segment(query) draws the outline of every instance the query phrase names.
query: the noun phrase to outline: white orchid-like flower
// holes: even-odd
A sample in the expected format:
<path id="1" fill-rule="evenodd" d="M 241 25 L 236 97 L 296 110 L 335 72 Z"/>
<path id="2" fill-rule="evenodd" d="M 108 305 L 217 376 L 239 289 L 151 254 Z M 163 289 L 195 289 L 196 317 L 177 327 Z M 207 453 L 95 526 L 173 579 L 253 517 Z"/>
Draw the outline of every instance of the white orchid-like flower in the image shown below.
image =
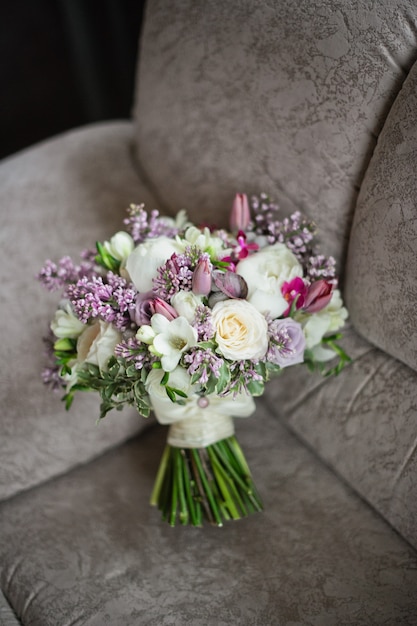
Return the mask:
<path id="1" fill-rule="evenodd" d="M 152 328 L 155 333 L 155 337 L 150 349 L 153 353 L 161 357 L 162 368 L 167 372 L 173 371 L 177 366 L 183 353 L 197 344 L 198 337 L 197 332 L 190 324 L 185 317 L 179 317 L 170 321 L 161 314 L 156 314 L 152 316 L 151 324 Z"/>

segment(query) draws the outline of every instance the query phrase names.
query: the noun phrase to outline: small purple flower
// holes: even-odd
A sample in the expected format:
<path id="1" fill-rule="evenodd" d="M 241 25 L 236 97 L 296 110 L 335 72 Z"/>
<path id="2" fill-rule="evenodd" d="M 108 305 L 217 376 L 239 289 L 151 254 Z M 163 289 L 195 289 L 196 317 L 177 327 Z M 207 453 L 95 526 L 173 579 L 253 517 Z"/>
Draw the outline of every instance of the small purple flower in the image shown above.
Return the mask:
<path id="1" fill-rule="evenodd" d="M 300 324 L 291 318 L 286 318 L 281 320 L 273 320 L 269 325 L 270 345 L 266 356 L 266 360 L 283 368 L 303 362 L 306 343 L 302 328 Z"/>

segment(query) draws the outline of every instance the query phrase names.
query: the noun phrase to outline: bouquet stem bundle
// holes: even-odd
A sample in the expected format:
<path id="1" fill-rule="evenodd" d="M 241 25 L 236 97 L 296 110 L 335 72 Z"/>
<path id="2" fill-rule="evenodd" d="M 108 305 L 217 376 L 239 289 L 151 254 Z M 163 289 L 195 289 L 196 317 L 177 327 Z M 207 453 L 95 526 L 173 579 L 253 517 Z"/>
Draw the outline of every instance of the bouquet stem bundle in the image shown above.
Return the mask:
<path id="1" fill-rule="evenodd" d="M 202 526 L 204 519 L 217 526 L 222 526 L 224 521 L 236 520 L 263 509 L 262 502 L 252 478 L 251 473 L 242 450 L 234 435 L 203 448 L 178 448 L 167 444 L 163 453 L 151 498 L 151 504 L 158 507 L 161 511 L 163 519 L 174 527 L 178 522 L 183 525 Z"/>

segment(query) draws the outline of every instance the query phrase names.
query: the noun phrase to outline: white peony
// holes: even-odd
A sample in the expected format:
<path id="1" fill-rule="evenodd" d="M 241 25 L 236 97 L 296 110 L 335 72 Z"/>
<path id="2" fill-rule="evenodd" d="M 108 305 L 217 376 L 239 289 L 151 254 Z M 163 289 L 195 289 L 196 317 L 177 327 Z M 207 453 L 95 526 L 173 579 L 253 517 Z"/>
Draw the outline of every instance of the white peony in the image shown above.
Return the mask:
<path id="1" fill-rule="evenodd" d="M 340 291 L 336 289 L 333 293 L 329 304 L 319 312 L 312 315 L 307 315 L 301 314 L 298 316 L 303 326 L 304 334 L 306 338 L 306 347 L 310 349 L 318 345 L 326 334 L 339 330 L 344 324 L 348 316 L 347 309 L 343 306 L 343 302 L 341 296 Z M 329 356 L 331 351 L 327 351 Z M 317 359 L 319 357 L 317 352 Z M 332 351 L 331 355 L 334 356 Z"/>
<path id="2" fill-rule="evenodd" d="M 157 271 L 173 254 L 182 252 L 181 246 L 176 241 L 162 235 L 161 237 L 150 239 L 143 243 L 138 245 L 128 257 L 126 263 L 126 268 L 131 280 L 136 288 L 140 293 L 151 291 L 153 287 L 153 280 L 157 275 Z"/>
<path id="3" fill-rule="evenodd" d="M 244 278 L 248 286 L 248 295 L 247 300 L 259 311 L 264 314 L 270 313 L 273 318 L 281 316 L 288 307 L 288 303 L 281 292 L 282 284 L 298 276 L 303 277 L 303 270 L 295 255 L 283 244 L 277 243 L 239 261 L 236 272 Z"/>
<path id="4" fill-rule="evenodd" d="M 119 231 L 109 241 L 105 241 L 103 245 L 107 252 L 113 257 L 118 260 L 123 264 L 134 249 L 134 243 L 133 239 L 129 233 L 123 231 Z"/>
<path id="5" fill-rule="evenodd" d="M 55 336 L 59 338 L 76 338 L 86 329 L 86 325 L 79 320 L 73 313 L 70 303 L 66 302 L 61 308 L 57 310 L 50 326 Z"/>
<path id="6" fill-rule="evenodd" d="M 88 325 L 78 339 L 77 346 L 77 362 L 80 364 L 86 362 L 98 365 L 101 371 L 107 371 L 108 365 L 108 361 L 114 354 L 114 350 L 117 344 L 121 341 L 122 337 L 121 333 L 110 324 L 101 320 Z"/>
<path id="7" fill-rule="evenodd" d="M 190 323 L 192 323 L 195 317 L 196 308 L 202 304 L 202 296 L 196 296 L 193 292 L 189 291 L 178 291 L 171 299 L 171 304 L 177 312 L 179 316 L 184 317 Z"/>
<path id="8" fill-rule="evenodd" d="M 265 317 L 251 304 L 245 300 L 229 299 L 216 303 L 212 310 L 212 319 L 216 334 L 215 338 L 218 344 L 220 353 L 228 359 L 233 360 L 258 359 L 264 356 L 268 348 L 268 327 Z"/>

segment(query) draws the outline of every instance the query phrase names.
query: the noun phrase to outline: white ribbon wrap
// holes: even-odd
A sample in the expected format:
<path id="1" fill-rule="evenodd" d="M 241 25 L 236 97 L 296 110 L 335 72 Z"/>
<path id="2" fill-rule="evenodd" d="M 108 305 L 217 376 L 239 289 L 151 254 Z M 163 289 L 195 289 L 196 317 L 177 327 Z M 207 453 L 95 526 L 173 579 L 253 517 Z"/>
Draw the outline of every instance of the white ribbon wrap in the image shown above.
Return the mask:
<path id="1" fill-rule="evenodd" d="M 155 370 L 148 375 L 147 384 L 148 391 L 156 418 L 162 424 L 171 424 L 168 435 L 168 444 L 175 447 L 184 448 L 198 448 L 205 447 L 233 435 L 234 431 L 233 417 L 249 417 L 255 410 L 255 403 L 252 397 L 244 393 L 239 394 L 236 396 L 220 397 L 215 394 L 202 397 L 195 393 L 189 382 L 189 375 L 181 368 L 176 368 L 174 376 L 170 375 L 170 384 L 172 381 L 174 387 L 183 390 L 188 396 L 182 405 L 171 401 L 167 396 L 165 388 L 160 384 L 163 374 L 160 370 Z"/>

